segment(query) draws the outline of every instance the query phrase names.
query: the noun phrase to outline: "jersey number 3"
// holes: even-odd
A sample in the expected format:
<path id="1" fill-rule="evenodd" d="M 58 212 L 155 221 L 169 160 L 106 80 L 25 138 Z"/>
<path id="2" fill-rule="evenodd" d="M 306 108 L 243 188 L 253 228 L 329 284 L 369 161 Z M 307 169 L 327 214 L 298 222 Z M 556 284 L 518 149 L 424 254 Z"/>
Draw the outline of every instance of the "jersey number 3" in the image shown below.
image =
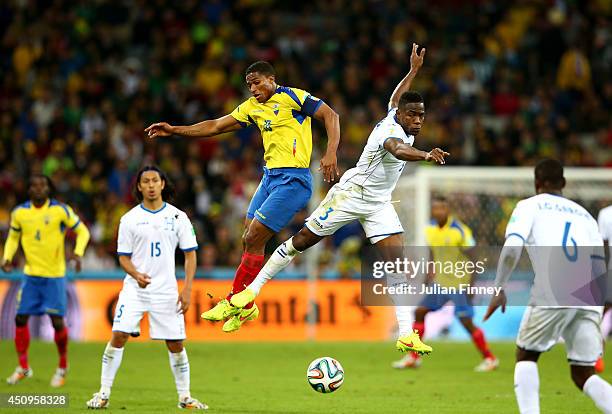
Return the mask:
<path id="1" fill-rule="evenodd" d="M 150 249 L 151 247 L 150 253 L 151 251 L 151 257 L 159 257 L 161 254 L 160 242 L 151 242 Z"/>

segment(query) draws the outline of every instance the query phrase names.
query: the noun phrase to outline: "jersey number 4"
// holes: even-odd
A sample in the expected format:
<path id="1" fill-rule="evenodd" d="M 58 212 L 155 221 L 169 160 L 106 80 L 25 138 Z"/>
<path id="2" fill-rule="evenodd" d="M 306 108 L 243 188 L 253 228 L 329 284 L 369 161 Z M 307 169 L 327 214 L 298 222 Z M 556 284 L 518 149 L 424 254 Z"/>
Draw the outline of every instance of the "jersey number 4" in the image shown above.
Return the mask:
<path id="1" fill-rule="evenodd" d="M 150 246 L 151 250 L 150 249 L 151 254 L 151 257 L 159 257 L 161 254 L 160 242 L 151 242 Z"/>

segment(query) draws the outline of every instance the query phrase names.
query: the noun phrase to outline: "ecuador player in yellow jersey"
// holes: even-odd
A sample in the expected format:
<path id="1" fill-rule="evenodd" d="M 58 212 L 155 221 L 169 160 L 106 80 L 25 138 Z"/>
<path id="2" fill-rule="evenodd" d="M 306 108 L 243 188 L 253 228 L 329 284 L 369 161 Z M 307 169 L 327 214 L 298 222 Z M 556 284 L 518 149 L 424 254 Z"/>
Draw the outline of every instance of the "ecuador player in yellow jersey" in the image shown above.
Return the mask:
<path id="1" fill-rule="evenodd" d="M 9 234 L 5 244 L 2 268 L 6 273 L 12 269 L 11 262 L 20 242 L 25 256 L 24 279 L 18 297 L 15 343 L 20 364 L 6 382 L 14 384 L 25 378 L 33 375 L 28 363 L 29 332 L 28 321 L 30 315 L 49 314 L 55 333 L 55 340 L 59 354 L 59 366 L 51 380 L 51 386 L 58 387 L 64 384 L 67 365 L 67 353 L 68 333 L 63 318 L 66 306 L 66 282 L 65 273 L 66 261 L 64 247 L 66 229 L 73 229 L 77 234 L 76 245 L 71 257 L 76 263 L 76 270 L 80 271 L 80 259 L 83 255 L 89 239 L 89 231 L 70 207 L 49 197 L 54 188 L 51 179 L 42 175 L 32 175 L 29 184 L 29 201 L 17 206 L 11 213 Z"/>
<path id="2" fill-rule="evenodd" d="M 236 331 L 244 322 L 257 318 L 259 310 L 251 303 L 243 309 L 234 308 L 229 301 L 232 295 L 241 291 L 252 282 L 264 264 L 264 251 L 267 241 L 276 233 L 286 226 L 293 216 L 307 205 L 311 195 L 311 177 L 309 168 L 312 149 L 311 117 L 324 122 L 328 138 L 327 151 L 321 160 L 320 167 L 326 181 L 333 182 L 338 174 L 336 155 L 340 134 L 339 117 L 329 106 L 319 99 L 300 89 L 277 85 L 273 68 L 269 63 L 260 61 L 253 64 L 246 70 L 246 83 L 253 96 L 241 104 L 230 114 L 214 120 L 209 120 L 188 126 L 172 126 L 164 122 L 151 125 L 145 130 L 151 138 L 174 134 L 190 137 L 208 137 L 255 125 L 262 133 L 265 165 L 263 178 L 248 208 L 243 239 L 245 249 L 229 295 L 212 309 L 202 314 L 203 319 L 215 321 L 231 318 L 222 326 L 225 332 Z"/>
<path id="3" fill-rule="evenodd" d="M 451 215 L 447 199 L 441 196 L 436 196 L 432 202 L 432 219 L 426 230 L 426 240 L 431 252 L 432 260 L 436 263 L 458 262 L 467 259 L 466 253 L 476 245 L 471 229 L 461 221 Z M 436 293 L 427 295 L 415 312 L 415 321 L 413 327 L 423 337 L 425 329 L 425 317 L 428 312 L 438 310 L 448 302 L 453 302 L 455 306 L 455 315 L 471 336 L 474 343 L 483 356 L 483 361 L 474 369 L 479 372 L 495 370 L 499 363 L 497 359 L 489 350 L 483 331 L 473 324 L 474 312 L 470 297 L 464 293 L 446 294 Z M 435 284 L 442 286 L 458 288 L 460 283 L 466 283 L 466 281 L 454 274 L 441 272 L 430 276 Z M 394 368 L 415 368 L 421 365 L 421 361 L 418 354 L 412 353 L 393 363 Z M 439 270 L 446 270 L 448 266 L 442 266 Z"/>

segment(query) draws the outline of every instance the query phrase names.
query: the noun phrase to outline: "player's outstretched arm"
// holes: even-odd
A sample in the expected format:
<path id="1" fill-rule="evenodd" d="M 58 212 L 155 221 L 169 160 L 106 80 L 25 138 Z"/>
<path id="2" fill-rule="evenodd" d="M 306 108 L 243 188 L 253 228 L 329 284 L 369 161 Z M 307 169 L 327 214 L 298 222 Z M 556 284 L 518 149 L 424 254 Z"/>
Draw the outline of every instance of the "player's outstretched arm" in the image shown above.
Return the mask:
<path id="1" fill-rule="evenodd" d="M 90 239 L 90 233 L 87 227 L 83 222 L 79 222 L 74 230 L 77 236 L 74 250 L 69 259 L 75 263 L 75 268 L 76 272 L 81 272 L 81 259 L 83 256 L 88 243 Z"/>
<path id="2" fill-rule="evenodd" d="M 322 103 L 315 113 L 314 118 L 324 123 L 328 139 L 326 154 L 321 158 L 319 171 L 323 171 L 324 181 L 330 182 L 335 181 L 336 177 L 340 175 L 337 165 L 337 158 L 336 153 L 339 145 L 340 137 L 340 130 L 339 115 L 330 107 L 326 104 Z"/>
<path id="3" fill-rule="evenodd" d="M 410 85 L 416 76 L 421 66 L 422 66 L 426 50 L 425 48 L 422 48 L 420 53 L 417 53 L 419 45 L 413 42 L 412 53 L 411 51 L 410 61 L 411 65 L 409 73 L 404 77 L 396 87 L 391 96 L 389 103 L 389 109 L 395 108 L 398 106 L 399 100 L 402 94 L 410 89 Z"/>
<path id="4" fill-rule="evenodd" d="M 138 283 L 139 287 L 144 288 L 151 282 L 151 278 L 146 274 L 137 271 L 130 257 L 126 255 L 119 256 L 119 261 L 120 265 L 124 271 L 134 278 Z"/>
<path id="5" fill-rule="evenodd" d="M 173 126 L 165 122 L 155 123 L 145 129 L 149 138 L 155 138 L 173 135 L 179 135 L 189 137 L 208 137 L 240 129 L 242 127 L 240 123 L 230 115 L 225 116 L 212 120 L 208 120 L 187 126 Z"/>
<path id="6" fill-rule="evenodd" d="M 405 161 L 434 161 L 440 164 L 445 164 L 445 157 L 451 155 L 439 148 L 435 148 L 429 152 L 423 151 L 404 143 L 400 139 L 388 138 L 384 144 L 384 148 L 392 154 L 395 158 Z"/>
<path id="7" fill-rule="evenodd" d="M 184 252 L 185 260 L 184 264 L 185 272 L 185 280 L 183 288 L 179 296 L 177 304 L 179 305 L 179 309 L 180 313 L 186 313 L 189 308 L 190 304 L 192 289 L 193 281 L 195 276 L 197 264 L 197 255 L 195 250 Z"/>

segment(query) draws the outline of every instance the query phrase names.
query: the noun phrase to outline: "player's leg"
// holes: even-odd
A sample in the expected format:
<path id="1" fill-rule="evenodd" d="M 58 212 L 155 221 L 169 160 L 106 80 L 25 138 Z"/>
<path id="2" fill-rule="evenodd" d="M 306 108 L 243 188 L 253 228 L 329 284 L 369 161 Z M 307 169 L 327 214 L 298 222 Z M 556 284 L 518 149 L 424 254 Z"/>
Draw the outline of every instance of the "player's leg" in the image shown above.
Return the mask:
<path id="1" fill-rule="evenodd" d="M 514 373 L 514 389 L 520 414 L 540 414 L 539 401 L 539 375 L 537 363 L 540 355 L 539 351 L 532 351 L 517 347 L 515 368 Z"/>
<path id="2" fill-rule="evenodd" d="M 420 367 L 422 363 L 420 356 L 417 352 L 411 351 L 399 360 L 392 362 L 392 367 L 397 369 L 414 368 Z M 420 338 L 424 338 L 425 328 L 425 319 L 427 314 L 432 310 L 427 307 L 423 306 L 418 306 L 414 312 L 414 320 L 411 328 L 419 334 Z M 403 309 L 407 308 L 409 310 L 410 307 L 406 307 L 396 306 L 396 317 L 398 321 L 398 326 L 402 326 L 404 324 L 409 324 L 410 322 L 407 314 L 403 314 Z M 400 337 L 402 330 L 400 327 Z M 405 322 L 400 322 L 405 319 Z M 409 334 L 409 330 L 408 332 L 405 334 Z"/>
<path id="3" fill-rule="evenodd" d="M 575 318 L 567 326 L 562 335 L 566 346 L 567 358 L 570 364 L 571 377 L 576 386 L 592 399 L 596 406 L 603 412 L 612 414 L 612 386 L 595 372 L 595 364 L 602 352 L 602 338 L 600 325 L 601 317 L 599 313 L 585 310 L 577 309 Z"/>
<path id="4" fill-rule="evenodd" d="M 229 303 L 233 293 L 241 291 L 246 283 L 245 277 L 249 267 L 259 267 L 260 257 L 264 254 L 247 254 L 246 247 L 246 237 L 249 232 L 250 227 L 257 210 L 269 196 L 268 185 L 269 180 L 267 170 L 265 170 L 264 175 L 257 189 L 250 202 L 247 212 L 242 240 L 243 242 L 243 254 L 239 265 L 235 273 L 234 279 L 232 283 L 232 288 L 226 298 L 221 300 L 212 308 L 200 315 L 203 319 L 211 321 L 220 321 L 232 317 L 240 311 Z"/>
<path id="5" fill-rule="evenodd" d="M 52 325 L 54 329 L 54 340 L 57 347 L 59 358 L 58 368 L 51 379 L 50 383 L 52 387 L 60 387 L 64 385 L 66 376 L 67 366 L 68 330 L 64 322 L 64 317 L 66 306 L 67 296 L 66 277 L 59 278 L 46 278 L 46 289 L 45 296 L 43 301 L 45 310 L 50 316 Z"/>
<path id="6" fill-rule="evenodd" d="M 241 292 L 233 296 L 231 300 L 232 305 L 239 307 L 243 307 L 254 300 L 259 293 L 264 284 L 270 280 L 277 274 L 287 267 L 296 256 L 316 244 L 325 237 L 313 233 L 306 225 L 295 235 L 278 246 L 251 284 Z"/>
<path id="7" fill-rule="evenodd" d="M 328 193 L 325 198 L 307 219 L 304 227 L 295 235 L 281 244 L 274 252 L 253 281 L 245 290 L 232 298 L 232 304 L 239 307 L 253 300 L 259 293 L 264 284 L 289 265 L 296 256 L 316 244 L 325 237 L 332 234 L 344 225 L 358 218 L 349 201 L 346 193 L 334 186 Z M 339 203 L 342 199 L 345 203 Z"/>
<path id="8" fill-rule="evenodd" d="M 168 349 L 170 367 L 173 374 L 178 395 L 178 407 L 185 409 L 208 409 L 207 405 L 192 397 L 190 393 L 190 366 L 188 356 L 182 340 L 166 340 L 166 344 Z"/>
<path id="9" fill-rule="evenodd" d="M 203 409 L 208 409 L 206 405 L 191 397 L 190 392 L 190 365 L 186 350 L 184 347 L 183 342 L 186 338 L 185 322 L 184 315 L 176 311 L 176 299 L 162 301 L 154 300 L 149 308 L 149 331 L 152 339 L 164 340 L 167 347 L 170 366 L 175 382 L 178 398 L 178 408 Z"/>
<path id="10" fill-rule="evenodd" d="M 296 213 L 306 207 L 312 193 L 310 172 L 306 169 L 302 172 L 290 170 L 280 169 L 268 171 L 268 180 L 265 184 L 269 194 L 258 207 L 250 206 L 249 213 L 253 214 L 253 218 L 244 237 L 245 254 L 244 258 L 248 259 L 250 265 L 236 271 L 238 276 L 240 272 L 240 285 L 233 285 L 233 294 L 239 293 L 254 280 L 264 264 L 264 252 L 267 242 L 290 222 Z M 250 304 L 244 307 L 249 308 Z"/>
<path id="11" fill-rule="evenodd" d="M 482 362 L 475 368 L 475 371 L 480 372 L 486 372 L 495 370 L 499 365 L 499 360 L 494 356 L 490 350 L 483 331 L 478 327 L 473 324 L 473 307 L 470 305 L 466 306 L 465 309 L 461 309 L 462 307 L 456 304 L 455 313 L 458 317 L 461 324 L 471 336 L 472 340 L 476 347 L 480 352 L 483 358 Z"/>
<path id="12" fill-rule="evenodd" d="M 363 203 L 355 207 L 365 213 L 360 220 L 366 236 L 376 248 L 385 261 L 403 260 L 405 256 L 403 244 L 403 228 L 395 210 L 390 202 L 382 203 Z M 422 342 L 419 333 L 412 329 L 410 325 L 412 306 L 405 306 L 406 302 L 402 295 L 390 295 L 395 305 L 395 310 L 399 328 L 399 337 L 396 343 L 396 348 L 402 352 L 413 351 L 419 354 L 429 354 L 433 349 Z M 387 284 L 400 285 L 408 282 L 406 275 L 395 274 L 397 275 L 387 275 Z"/>
<path id="13" fill-rule="evenodd" d="M 6 379 L 8 384 L 14 385 L 24 379 L 33 376 L 33 371 L 29 365 L 28 358 L 28 352 L 30 341 L 30 334 L 28 325 L 29 315 L 40 315 L 44 313 L 42 303 L 44 291 L 44 286 L 40 285 L 44 282 L 43 278 L 35 277 L 24 275 L 22 285 L 17 295 L 17 308 L 15 320 L 16 327 L 15 338 L 15 346 L 19 362 L 19 364 L 12 374 Z"/>
<path id="14" fill-rule="evenodd" d="M 102 358 L 101 377 L 101 383 L 100 390 L 93 394 L 92 398 L 86 402 L 87 407 L 91 409 L 104 409 L 108 407 L 113 383 L 123 358 L 124 347 L 130 337 L 130 333 L 117 331 L 113 330 L 111 339 L 107 344 L 104 350 Z"/>
<path id="15" fill-rule="evenodd" d="M 131 333 L 137 330 L 144 313 L 147 309 L 147 304 L 143 303 L 134 295 L 122 290 L 116 305 L 112 329 L 112 335 L 111 340 L 107 343 L 102 356 L 101 373 L 101 384 L 100 388 L 87 403 L 88 408 L 97 409 L 108 407 L 113 383 L 122 361 L 125 345 L 129 338 Z"/>
<path id="16" fill-rule="evenodd" d="M 535 307 L 527 307 L 521 321 L 516 342 L 517 346 L 516 361 L 514 373 L 514 389 L 520 413 L 539 413 L 539 376 L 537 362 L 540 354 L 547 351 L 555 345 L 560 337 L 569 319 L 573 317 L 573 309 L 547 309 Z"/>
<path id="17" fill-rule="evenodd" d="M 52 387 L 60 387 L 64 385 L 66 376 L 67 366 L 68 331 L 67 327 L 65 325 L 63 316 L 57 315 L 50 315 L 51 320 L 54 330 L 54 339 L 58 351 L 59 359 L 58 367 L 50 382 Z"/>

